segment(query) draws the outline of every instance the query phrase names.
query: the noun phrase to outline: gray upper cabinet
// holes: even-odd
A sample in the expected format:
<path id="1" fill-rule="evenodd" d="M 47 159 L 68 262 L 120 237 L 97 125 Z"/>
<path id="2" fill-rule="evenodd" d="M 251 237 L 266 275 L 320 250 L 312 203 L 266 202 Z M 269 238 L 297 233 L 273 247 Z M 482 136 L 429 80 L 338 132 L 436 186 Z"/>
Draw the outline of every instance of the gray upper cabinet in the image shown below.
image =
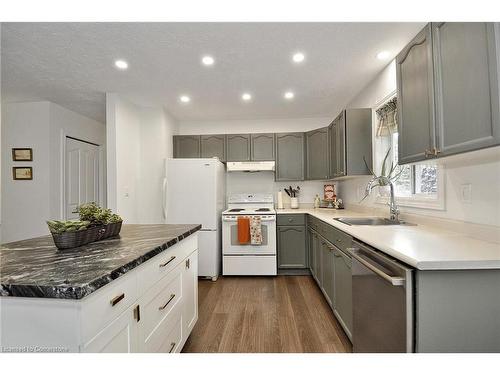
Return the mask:
<path id="1" fill-rule="evenodd" d="M 358 109 L 349 109 L 342 111 L 329 127 L 330 154 L 329 167 L 330 178 L 335 178 L 347 176 L 364 175 L 370 174 L 364 161 L 371 167 L 372 163 L 372 111 L 368 108 L 362 108 Z"/>
<path id="2" fill-rule="evenodd" d="M 256 161 L 275 161 L 275 137 L 273 133 L 263 133 L 259 134 L 250 134 L 251 148 L 251 160 Z"/>
<path id="3" fill-rule="evenodd" d="M 304 269 L 308 267 L 308 257 L 306 243 L 306 230 L 305 226 L 279 226 L 277 231 L 278 235 L 278 268 L 285 268 Z"/>
<path id="4" fill-rule="evenodd" d="M 329 178 L 329 143 L 328 136 L 329 134 L 328 127 L 326 127 L 306 132 L 306 175 L 308 180 L 324 180 Z"/>
<path id="5" fill-rule="evenodd" d="M 436 130 L 437 148 L 440 157 L 461 152 L 492 146 L 500 143 L 500 126 L 499 113 L 497 43 L 499 35 L 498 24 L 488 23 L 448 23 L 432 23 L 432 30 L 435 83 L 436 117 Z"/>
<path id="6" fill-rule="evenodd" d="M 226 137 L 227 161 L 250 161 L 250 134 L 228 134 Z"/>
<path id="7" fill-rule="evenodd" d="M 397 110 L 399 131 L 398 142 L 398 159 L 401 164 L 424 160 L 432 151 L 435 146 L 434 141 L 435 116 L 434 107 L 434 94 L 432 48 L 431 28 L 429 24 L 397 55 L 396 60 L 398 106 Z"/>
<path id="8" fill-rule="evenodd" d="M 433 23 L 426 26 L 396 58 L 398 95 L 399 163 L 404 164 L 469 151 L 500 144 L 499 76 L 499 57 L 498 53 L 500 34 L 498 23 Z"/>
<path id="9" fill-rule="evenodd" d="M 304 133 L 278 133 L 276 136 L 276 181 L 291 181 L 304 180 Z"/>
<path id="10" fill-rule="evenodd" d="M 226 161 L 225 152 L 226 154 L 225 139 L 225 135 L 201 135 L 201 157 L 204 158 L 218 157 L 222 161 Z"/>
<path id="11" fill-rule="evenodd" d="M 178 136 L 173 136 L 174 150 L 173 154 L 175 158 L 200 158 L 200 135 L 180 135 Z"/>

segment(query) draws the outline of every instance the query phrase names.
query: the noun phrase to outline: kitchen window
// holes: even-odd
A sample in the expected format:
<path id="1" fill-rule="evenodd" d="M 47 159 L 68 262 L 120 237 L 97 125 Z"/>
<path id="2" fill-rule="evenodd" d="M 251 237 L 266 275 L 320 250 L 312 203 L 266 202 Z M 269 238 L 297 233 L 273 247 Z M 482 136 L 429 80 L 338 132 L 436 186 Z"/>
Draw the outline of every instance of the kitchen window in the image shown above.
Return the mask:
<path id="1" fill-rule="evenodd" d="M 395 195 L 397 199 L 397 204 L 401 206 L 405 206 L 440 210 L 444 208 L 444 167 L 434 162 L 428 162 L 424 163 L 409 164 L 398 166 L 399 177 L 394 181 Z M 396 114 L 396 97 L 394 92 L 389 98 L 383 101 L 381 105 L 377 106 L 374 111 L 374 163 L 375 173 L 379 173 L 385 156 L 389 150 L 388 160 L 387 164 L 394 163 L 395 166 L 398 162 L 398 136 Z M 376 200 L 377 203 L 384 203 L 388 202 L 388 191 L 380 188 Z"/>

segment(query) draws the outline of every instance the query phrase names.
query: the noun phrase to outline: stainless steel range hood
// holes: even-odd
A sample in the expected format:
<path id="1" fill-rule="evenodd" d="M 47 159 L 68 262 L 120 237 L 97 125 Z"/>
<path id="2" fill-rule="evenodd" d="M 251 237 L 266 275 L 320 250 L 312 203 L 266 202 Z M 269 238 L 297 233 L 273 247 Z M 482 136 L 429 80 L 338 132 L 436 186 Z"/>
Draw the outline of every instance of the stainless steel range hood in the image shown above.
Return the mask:
<path id="1" fill-rule="evenodd" d="M 275 171 L 275 161 L 249 161 L 247 162 L 227 162 L 226 166 L 228 172 L 248 172 L 269 171 Z"/>

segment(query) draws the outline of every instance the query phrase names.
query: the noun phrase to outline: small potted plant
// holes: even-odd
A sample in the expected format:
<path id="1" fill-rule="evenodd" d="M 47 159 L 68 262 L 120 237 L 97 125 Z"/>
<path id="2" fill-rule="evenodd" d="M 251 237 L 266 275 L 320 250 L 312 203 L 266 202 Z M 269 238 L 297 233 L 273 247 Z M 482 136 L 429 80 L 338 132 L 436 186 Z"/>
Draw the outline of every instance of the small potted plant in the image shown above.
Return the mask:
<path id="1" fill-rule="evenodd" d="M 89 221 L 92 226 L 100 226 L 105 229 L 100 239 L 102 239 L 118 235 L 121 229 L 123 219 L 119 215 L 115 214 L 114 215 L 110 209 L 103 208 L 98 205 L 94 202 L 90 202 L 79 206 L 78 208 L 78 212 L 81 220 Z"/>

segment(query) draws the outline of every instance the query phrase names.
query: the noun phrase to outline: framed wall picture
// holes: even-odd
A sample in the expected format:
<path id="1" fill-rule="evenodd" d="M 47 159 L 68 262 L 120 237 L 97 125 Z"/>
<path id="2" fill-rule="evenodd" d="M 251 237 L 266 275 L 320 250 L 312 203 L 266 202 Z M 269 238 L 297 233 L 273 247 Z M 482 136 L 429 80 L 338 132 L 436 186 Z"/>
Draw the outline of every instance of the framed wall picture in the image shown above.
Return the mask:
<path id="1" fill-rule="evenodd" d="M 13 161 L 33 161 L 33 152 L 32 148 L 13 148 L 12 151 L 12 157 Z"/>
<path id="2" fill-rule="evenodd" d="M 13 167 L 13 179 L 16 180 L 32 180 L 33 176 L 32 167 Z"/>

